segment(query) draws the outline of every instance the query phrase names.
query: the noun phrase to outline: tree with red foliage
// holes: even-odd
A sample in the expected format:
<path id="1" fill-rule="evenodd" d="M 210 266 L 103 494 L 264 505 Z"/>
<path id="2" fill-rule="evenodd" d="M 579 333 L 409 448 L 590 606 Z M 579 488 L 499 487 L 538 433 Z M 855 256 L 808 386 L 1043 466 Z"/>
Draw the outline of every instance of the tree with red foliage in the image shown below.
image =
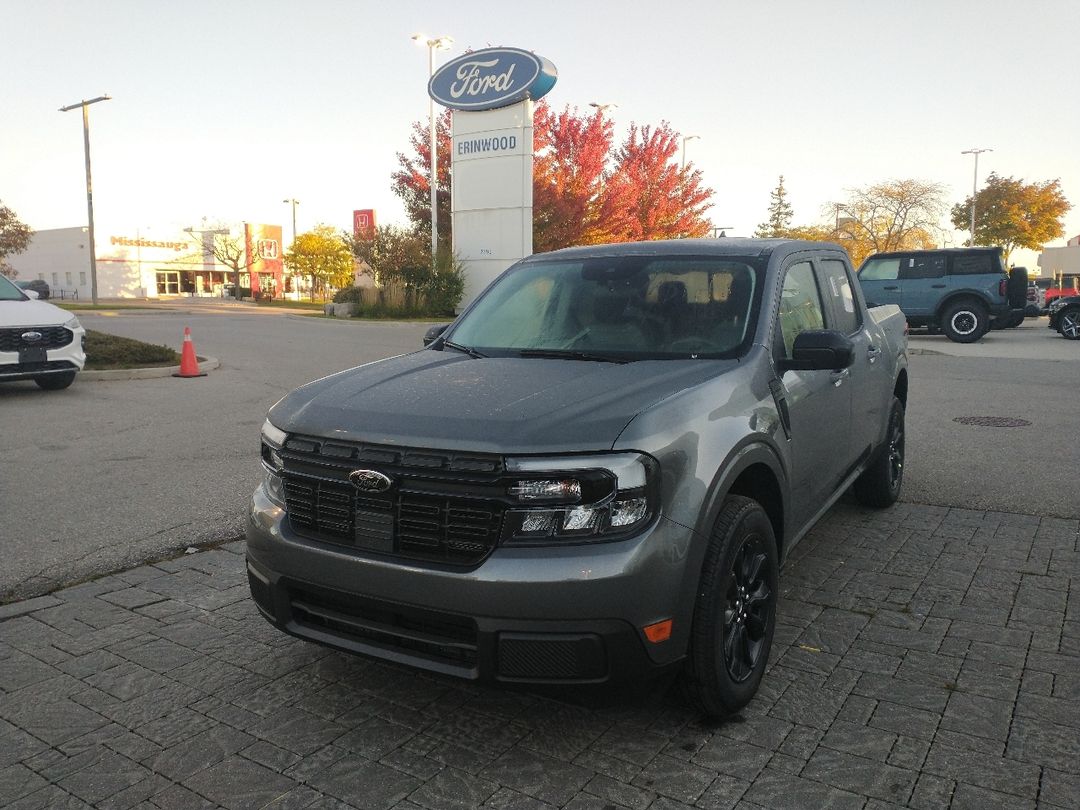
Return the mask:
<path id="1" fill-rule="evenodd" d="M 680 168 L 675 158 L 680 146 L 680 135 L 665 121 L 657 127 L 631 125 L 629 133 L 616 155 L 615 164 L 608 181 L 600 214 L 611 241 L 635 241 L 706 236 L 710 225 L 703 217 L 714 192 L 701 184 L 701 172 L 688 165 Z"/>
<path id="2" fill-rule="evenodd" d="M 533 246 L 537 253 L 572 245 L 603 243 L 607 239 L 600 212 L 605 188 L 605 168 L 613 141 L 613 125 L 598 108 L 592 115 L 582 115 L 568 107 L 558 114 L 541 102 L 536 108 L 534 116 L 533 219 L 534 223 Z"/>
<path id="3" fill-rule="evenodd" d="M 428 122 L 413 122 L 410 138 L 410 150 L 409 154 L 398 152 L 397 158 L 400 168 L 391 175 L 393 192 L 401 198 L 405 206 L 406 214 L 418 232 L 426 235 L 430 245 L 431 212 L 430 197 L 430 131 Z M 451 208 L 450 185 L 452 110 L 446 109 L 436 118 L 437 179 L 437 222 L 439 243 L 449 245 L 451 229 Z"/>
<path id="4" fill-rule="evenodd" d="M 534 251 L 543 252 L 573 245 L 700 236 L 708 235 L 709 224 L 703 217 L 714 192 L 702 184 L 702 174 L 690 164 L 680 168 L 676 156 L 682 139 L 665 121 L 657 127 L 631 125 L 630 132 L 617 152 L 613 153 L 613 125 L 600 108 L 589 114 L 567 107 L 557 114 L 542 100 L 534 109 Z M 411 154 L 398 153 L 399 170 L 392 175 L 394 192 L 403 200 L 408 217 L 418 232 L 430 235 L 428 127 L 416 121 L 410 138 Z M 448 244 L 450 232 L 450 188 L 451 114 L 448 109 L 437 120 L 439 242 Z"/>

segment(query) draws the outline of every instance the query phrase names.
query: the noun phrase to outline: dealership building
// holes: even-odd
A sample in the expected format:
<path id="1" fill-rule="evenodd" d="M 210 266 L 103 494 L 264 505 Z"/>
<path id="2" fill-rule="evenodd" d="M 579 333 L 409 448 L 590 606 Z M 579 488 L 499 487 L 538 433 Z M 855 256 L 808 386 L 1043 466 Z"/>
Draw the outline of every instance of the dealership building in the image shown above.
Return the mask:
<path id="1" fill-rule="evenodd" d="M 234 235 L 215 229 L 142 229 L 95 227 L 95 248 L 99 299 L 147 299 L 186 296 L 218 297 L 231 294 L 236 271 L 214 258 L 214 239 L 227 240 L 239 258 L 241 289 L 250 289 L 252 296 L 268 295 L 279 298 L 297 292 L 293 277 L 285 274 L 282 259 L 282 230 L 280 225 L 244 224 L 242 232 Z M 27 251 L 7 258 L 20 280 L 42 279 L 49 284 L 54 298 L 91 299 L 89 236 L 85 226 L 35 231 Z"/>

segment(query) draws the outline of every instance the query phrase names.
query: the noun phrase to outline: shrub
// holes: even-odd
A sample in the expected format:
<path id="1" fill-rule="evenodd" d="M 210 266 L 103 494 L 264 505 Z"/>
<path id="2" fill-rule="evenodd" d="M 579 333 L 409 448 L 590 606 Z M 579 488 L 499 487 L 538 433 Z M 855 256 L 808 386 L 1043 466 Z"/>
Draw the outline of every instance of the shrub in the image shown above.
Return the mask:
<path id="1" fill-rule="evenodd" d="M 140 341 L 87 329 L 85 347 L 87 358 L 86 367 L 90 369 L 121 368 L 133 368 L 176 365 L 180 362 L 180 355 L 168 346 L 145 343 Z"/>
<path id="2" fill-rule="evenodd" d="M 359 310 L 364 304 L 364 288 L 356 286 L 339 289 L 335 294 L 333 298 L 333 303 L 352 303 L 356 304 Z"/>

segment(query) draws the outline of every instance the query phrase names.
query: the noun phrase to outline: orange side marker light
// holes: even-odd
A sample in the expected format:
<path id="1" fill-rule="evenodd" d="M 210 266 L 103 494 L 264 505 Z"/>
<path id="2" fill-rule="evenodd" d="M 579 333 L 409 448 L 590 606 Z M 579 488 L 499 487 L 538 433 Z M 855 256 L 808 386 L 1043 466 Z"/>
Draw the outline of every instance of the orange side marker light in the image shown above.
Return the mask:
<path id="1" fill-rule="evenodd" d="M 652 643 L 659 643 L 667 640 L 671 637 L 673 620 L 669 619 L 646 626 L 642 628 L 647 639 Z"/>

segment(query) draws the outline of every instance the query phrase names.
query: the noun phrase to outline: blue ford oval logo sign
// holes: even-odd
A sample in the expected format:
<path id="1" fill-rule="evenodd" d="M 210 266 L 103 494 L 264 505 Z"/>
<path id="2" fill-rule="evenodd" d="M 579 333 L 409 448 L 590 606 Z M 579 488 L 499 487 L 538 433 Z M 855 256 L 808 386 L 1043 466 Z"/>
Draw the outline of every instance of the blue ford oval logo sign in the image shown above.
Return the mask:
<path id="1" fill-rule="evenodd" d="M 385 492 L 391 487 L 392 481 L 389 477 L 382 473 L 374 470 L 362 470 L 350 471 L 349 479 L 356 489 L 362 492 Z"/>
<path id="2" fill-rule="evenodd" d="M 43 334 L 38 331 L 26 331 L 21 334 L 22 340 L 27 343 L 33 343 L 38 342 L 43 339 Z"/>
<path id="3" fill-rule="evenodd" d="M 489 48 L 471 52 L 452 60 L 441 67 L 431 78 L 428 86 L 429 94 L 434 100 L 447 107 L 458 110 L 471 111 L 494 109 L 511 105 L 527 98 L 539 99 L 553 87 L 557 78 L 557 70 L 550 61 L 527 51 L 515 48 Z"/>

